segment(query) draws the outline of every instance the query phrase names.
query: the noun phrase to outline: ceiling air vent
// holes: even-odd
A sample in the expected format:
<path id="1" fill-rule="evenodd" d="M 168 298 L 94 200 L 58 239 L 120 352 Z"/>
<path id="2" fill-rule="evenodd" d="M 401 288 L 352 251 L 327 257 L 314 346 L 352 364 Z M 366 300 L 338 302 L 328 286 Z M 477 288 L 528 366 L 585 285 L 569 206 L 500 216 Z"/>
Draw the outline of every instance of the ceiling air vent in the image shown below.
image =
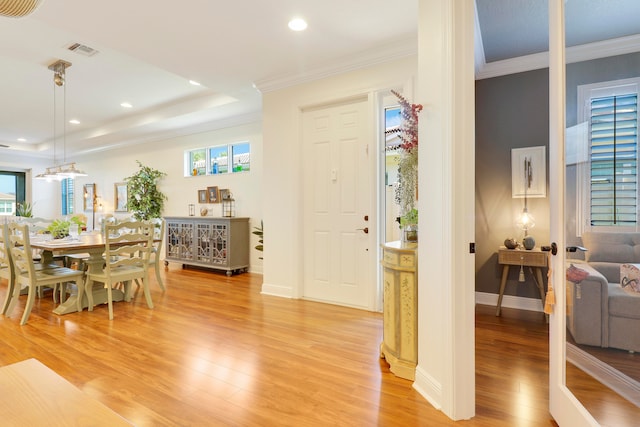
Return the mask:
<path id="1" fill-rule="evenodd" d="M 68 47 L 68 50 L 86 56 L 92 56 L 99 52 L 97 50 L 85 45 L 79 43 L 75 43 Z"/>
<path id="2" fill-rule="evenodd" d="M 8 145 L 0 144 L 0 148 L 9 148 L 9 146 Z"/>

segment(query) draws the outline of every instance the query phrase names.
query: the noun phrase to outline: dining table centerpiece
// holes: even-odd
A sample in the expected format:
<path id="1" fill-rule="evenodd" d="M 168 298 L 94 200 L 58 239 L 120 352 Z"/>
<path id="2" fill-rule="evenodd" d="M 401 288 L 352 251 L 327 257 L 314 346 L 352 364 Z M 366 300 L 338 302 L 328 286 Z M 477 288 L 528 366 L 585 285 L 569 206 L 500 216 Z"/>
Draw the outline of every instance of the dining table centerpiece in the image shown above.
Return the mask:
<path id="1" fill-rule="evenodd" d="M 406 98 L 392 89 L 391 93 L 397 97 L 401 110 L 401 121 L 398 131 L 398 136 L 401 141 L 399 148 L 400 153 L 398 163 L 398 180 L 395 190 L 395 200 L 400 209 L 399 224 L 400 222 L 402 240 L 409 242 L 418 242 L 418 211 L 416 206 L 418 194 L 418 116 L 423 107 L 421 104 L 410 103 Z"/>

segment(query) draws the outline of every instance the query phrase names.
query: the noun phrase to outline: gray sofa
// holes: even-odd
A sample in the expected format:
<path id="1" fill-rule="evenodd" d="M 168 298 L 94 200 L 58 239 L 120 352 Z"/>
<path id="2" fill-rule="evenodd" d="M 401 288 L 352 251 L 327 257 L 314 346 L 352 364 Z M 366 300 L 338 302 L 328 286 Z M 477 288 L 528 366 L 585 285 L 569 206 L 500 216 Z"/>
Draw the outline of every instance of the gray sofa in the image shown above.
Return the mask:
<path id="1" fill-rule="evenodd" d="M 584 232 L 582 238 L 583 244 L 587 249 L 584 262 L 567 260 L 577 267 L 588 272 L 589 276 L 577 283 L 567 281 L 567 326 L 576 343 L 586 345 L 617 348 L 632 351 L 640 351 L 640 294 L 634 294 L 623 290 L 620 284 L 620 266 L 625 263 L 640 264 L 640 233 L 606 233 Z"/>

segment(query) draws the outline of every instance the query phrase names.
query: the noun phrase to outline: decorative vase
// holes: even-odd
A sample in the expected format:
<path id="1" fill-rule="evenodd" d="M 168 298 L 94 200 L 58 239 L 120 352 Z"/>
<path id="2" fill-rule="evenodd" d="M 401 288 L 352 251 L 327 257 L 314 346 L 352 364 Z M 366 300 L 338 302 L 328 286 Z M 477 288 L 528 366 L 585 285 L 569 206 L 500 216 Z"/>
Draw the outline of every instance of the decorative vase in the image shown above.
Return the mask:
<path id="1" fill-rule="evenodd" d="M 515 238 L 506 238 L 504 242 L 504 246 L 509 249 L 514 249 L 516 248 L 518 243 L 517 242 Z"/>
<path id="2" fill-rule="evenodd" d="M 535 239 L 531 236 L 525 236 L 523 240 L 523 246 L 524 246 L 526 250 L 532 250 L 535 246 Z"/>
<path id="3" fill-rule="evenodd" d="M 402 230 L 402 241 L 405 242 L 409 242 L 416 243 L 418 240 L 418 225 L 416 224 L 408 224 L 410 225 L 405 225 Z"/>

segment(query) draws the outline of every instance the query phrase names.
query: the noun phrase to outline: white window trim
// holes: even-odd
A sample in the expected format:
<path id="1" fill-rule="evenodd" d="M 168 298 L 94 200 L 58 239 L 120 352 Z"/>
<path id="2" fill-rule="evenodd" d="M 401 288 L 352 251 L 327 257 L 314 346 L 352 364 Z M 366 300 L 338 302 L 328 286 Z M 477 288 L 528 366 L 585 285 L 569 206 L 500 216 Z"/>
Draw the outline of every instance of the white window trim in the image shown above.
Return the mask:
<path id="1" fill-rule="evenodd" d="M 614 96 L 638 92 L 640 100 L 640 77 L 577 86 L 578 87 L 577 118 L 578 124 L 576 137 L 577 143 L 572 147 L 567 142 L 567 158 L 573 158 L 570 150 L 575 150 L 576 175 L 576 234 L 580 237 L 584 231 L 613 232 L 634 232 L 639 230 L 638 220 L 635 227 L 605 226 L 592 227 L 590 223 L 590 208 L 589 204 L 590 196 L 590 150 L 588 125 L 590 116 L 590 100 L 595 97 Z M 637 191 L 636 197 L 640 202 L 640 195 Z M 640 152 L 640 140 L 638 146 Z M 640 211 L 637 216 L 640 218 Z M 638 159 L 640 160 L 640 153 Z"/>

